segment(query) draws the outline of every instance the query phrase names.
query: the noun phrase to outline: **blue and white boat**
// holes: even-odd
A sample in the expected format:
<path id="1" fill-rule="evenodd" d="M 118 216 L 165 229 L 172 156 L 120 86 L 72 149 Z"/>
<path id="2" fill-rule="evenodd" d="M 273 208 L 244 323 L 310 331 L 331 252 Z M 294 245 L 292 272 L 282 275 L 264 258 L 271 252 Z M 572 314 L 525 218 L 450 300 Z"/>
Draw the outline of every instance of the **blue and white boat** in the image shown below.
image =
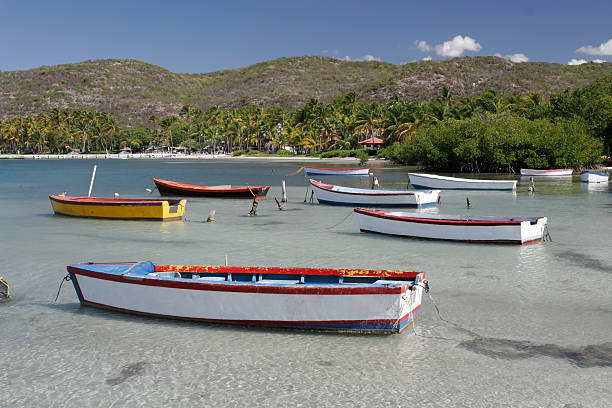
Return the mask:
<path id="1" fill-rule="evenodd" d="M 318 201 L 323 204 L 342 205 L 377 206 L 398 207 L 414 207 L 433 206 L 437 204 L 439 196 L 440 190 L 387 190 L 365 189 L 348 187 L 329 184 L 309 179 L 309 182 Z"/>
<path id="2" fill-rule="evenodd" d="M 427 286 L 424 272 L 378 270 L 260 267 L 194 266 L 158 265 L 149 262 L 131 263 L 93 263 L 68 265 L 67 269 L 81 304 L 137 314 L 193 320 L 208 322 L 354 332 L 397 333 L 405 329 L 421 307 L 422 295 Z"/>
<path id="3" fill-rule="evenodd" d="M 608 183 L 610 175 L 609 172 L 599 172 L 590 170 L 581 172 L 580 176 L 582 182 L 591 183 Z"/>

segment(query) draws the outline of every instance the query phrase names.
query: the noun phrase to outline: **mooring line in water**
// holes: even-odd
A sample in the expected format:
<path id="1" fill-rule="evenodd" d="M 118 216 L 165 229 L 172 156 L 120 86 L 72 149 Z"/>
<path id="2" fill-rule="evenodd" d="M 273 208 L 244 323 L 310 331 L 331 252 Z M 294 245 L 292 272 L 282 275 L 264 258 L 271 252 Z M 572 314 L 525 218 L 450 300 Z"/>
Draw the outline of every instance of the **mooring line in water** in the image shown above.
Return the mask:
<path id="1" fill-rule="evenodd" d="M 547 241 L 552 242 L 552 238 L 549 231 L 548 224 L 546 224 L 544 228 L 544 234 L 543 241 L 545 241 L 547 237 L 548 239 L 549 240 Z"/>
<path id="2" fill-rule="evenodd" d="M 54 302 L 57 302 L 57 300 L 59 296 L 62 286 L 65 281 L 70 281 L 71 279 L 69 274 L 64 277 L 63 277 L 58 289 L 58 291 L 55 299 Z"/>
<path id="3" fill-rule="evenodd" d="M 287 177 L 290 176 L 294 176 L 300 173 L 304 168 L 304 166 L 301 167 L 295 172 L 284 175 Z"/>
<path id="4" fill-rule="evenodd" d="M 423 288 L 428 295 L 433 305 L 440 320 L 455 327 L 457 330 L 463 331 L 476 338 L 480 338 L 481 336 L 470 330 L 465 328 L 458 324 L 448 320 L 442 316 L 439 309 L 430 292 L 428 283 L 425 279 L 423 286 L 419 283 L 415 284 L 415 285 Z M 414 316 L 412 316 L 412 310 L 410 307 L 410 313 L 413 325 L 413 331 L 415 336 L 431 339 L 443 340 L 448 341 L 454 341 L 461 342 L 462 340 L 458 339 L 454 339 L 441 336 L 431 336 L 418 333 L 416 330 L 414 322 Z M 408 300 L 404 299 L 404 301 L 409 302 Z"/>
<path id="5" fill-rule="evenodd" d="M 341 221 L 330 227 L 325 228 L 328 229 L 332 229 L 340 225 L 348 219 L 353 212 L 353 210 L 351 210 Z"/>

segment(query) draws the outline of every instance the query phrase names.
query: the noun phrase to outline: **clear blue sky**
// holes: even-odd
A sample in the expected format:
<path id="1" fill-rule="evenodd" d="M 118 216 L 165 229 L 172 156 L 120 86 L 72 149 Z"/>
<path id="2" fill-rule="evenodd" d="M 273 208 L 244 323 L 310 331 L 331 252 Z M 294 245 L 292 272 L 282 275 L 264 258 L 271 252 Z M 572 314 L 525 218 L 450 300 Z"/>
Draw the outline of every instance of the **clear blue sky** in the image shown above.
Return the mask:
<path id="1" fill-rule="evenodd" d="M 133 0 L 63 1 L 0 0 L 0 71 L 31 69 L 40 66 L 84 61 L 88 59 L 133 58 L 161 66 L 175 72 L 201 73 L 246 66 L 275 58 L 305 55 L 321 55 L 358 60 L 368 56 L 395 64 L 419 60 L 423 58 L 444 59 L 459 52 L 463 55 L 499 55 L 521 59 L 520 53 L 530 61 L 567 63 L 573 59 L 612 61 L 612 45 L 599 47 L 612 39 L 612 1 L 571 0 L 543 1 L 531 0 L 445 1 L 441 0 L 415 1 L 304 0 L 300 1 L 233 0 L 225 1 L 137 1 Z M 443 43 L 454 38 L 455 42 L 442 47 Z M 580 52 L 575 51 L 583 46 L 593 46 Z M 423 41 L 419 50 L 415 41 Z"/>

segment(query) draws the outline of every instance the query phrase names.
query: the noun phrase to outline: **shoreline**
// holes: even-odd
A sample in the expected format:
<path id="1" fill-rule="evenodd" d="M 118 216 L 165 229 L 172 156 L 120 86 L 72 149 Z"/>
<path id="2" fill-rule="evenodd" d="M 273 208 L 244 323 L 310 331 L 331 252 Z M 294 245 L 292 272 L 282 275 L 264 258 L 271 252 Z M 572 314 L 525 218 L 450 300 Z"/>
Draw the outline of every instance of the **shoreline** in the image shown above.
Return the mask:
<path id="1" fill-rule="evenodd" d="M 334 158 L 326 158 L 303 156 L 245 156 L 247 155 L 236 156 L 221 154 L 214 155 L 210 154 L 195 154 L 191 155 L 171 154 L 127 154 L 123 155 L 117 154 L 45 154 L 41 155 L 21 154 L 0 154 L 0 159 L 11 160 L 157 160 L 161 159 L 166 160 L 204 160 L 255 161 L 262 160 L 284 162 L 298 162 L 357 163 L 360 161 L 354 157 Z M 389 162 L 387 160 L 372 158 L 367 161 L 370 163 L 374 162 L 378 163 Z"/>

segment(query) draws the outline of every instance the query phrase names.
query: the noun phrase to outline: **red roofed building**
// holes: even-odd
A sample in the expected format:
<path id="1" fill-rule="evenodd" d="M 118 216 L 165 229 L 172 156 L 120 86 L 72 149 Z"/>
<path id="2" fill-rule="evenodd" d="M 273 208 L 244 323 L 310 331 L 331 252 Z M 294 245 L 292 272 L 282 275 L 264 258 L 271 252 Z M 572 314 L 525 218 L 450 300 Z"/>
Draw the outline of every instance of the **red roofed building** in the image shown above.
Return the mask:
<path id="1" fill-rule="evenodd" d="M 370 138 L 359 142 L 364 148 L 364 149 L 377 150 L 378 150 L 383 143 L 383 140 L 374 136 Z"/>

